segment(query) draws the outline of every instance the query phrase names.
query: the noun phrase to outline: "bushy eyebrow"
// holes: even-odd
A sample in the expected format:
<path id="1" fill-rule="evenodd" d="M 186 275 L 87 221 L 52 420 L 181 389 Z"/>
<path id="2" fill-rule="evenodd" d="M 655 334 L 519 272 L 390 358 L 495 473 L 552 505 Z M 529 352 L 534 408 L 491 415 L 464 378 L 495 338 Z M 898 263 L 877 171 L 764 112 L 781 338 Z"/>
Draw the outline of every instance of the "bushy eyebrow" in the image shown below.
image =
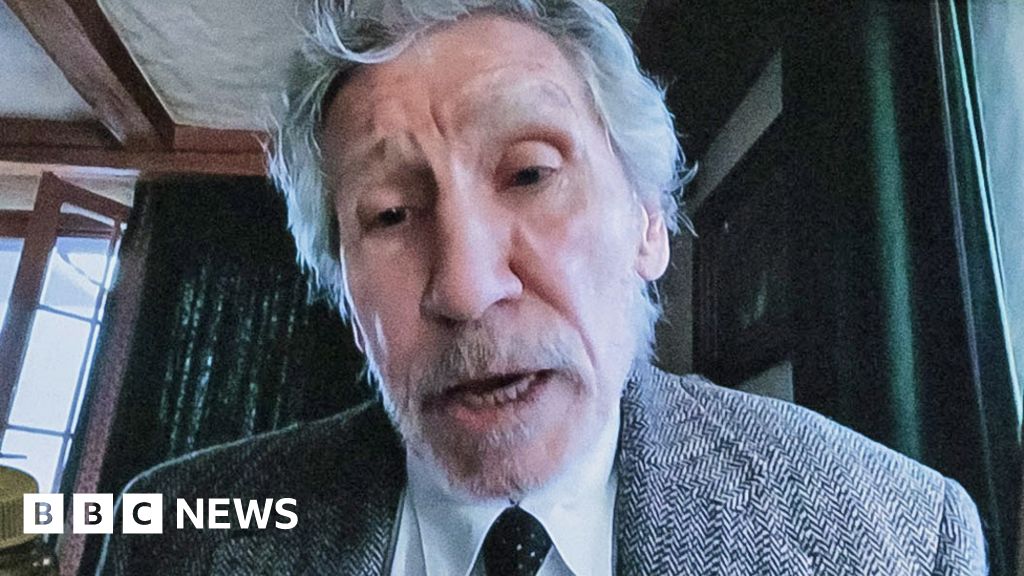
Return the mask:
<path id="1" fill-rule="evenodd" d="M 511 89 L 498 92 L 496 96 L 473 105 L 459 107 L 451 112 L 451 128 L 457 132 L 476 127 L 495 132 L 505 129 L 512 129 L 527 125 L 543 125 L 551 122 L 551 112 L 556 112 L 555 118 L 567 114 L 575 118 L 576 111 L 569 96 L 559 86 L 547 81 L 538 81 L 528 84 L 537 89 L 533 91 Z M 425 161 L 425 155 L 420 145 L 408 131 L 395 134 L 384 135 L 358 148 L 350 154 L 347 163 L 358 165 L 370 161 L 377 161 L 389 164 L 418 164 Z"/>
<path id="2" fill-rule="evenodd" d="M 556 83 L 543 79 L 532 79 L 497 92 L 493 98 L 477 99 L 472 104 L 460 106 L 446 112 L 442 127 L 461 133 L 480 131 L 507 139 L 535 137 L 551 137 L 557 139 L 568 149 L 576 138 L 575 120 L 579 112 L 568 94 Z M 419 179 L 428 174 L 432 183 L 434 179 L 430 164 L 422 147 L 409 130 L 365 138 L 354 138 L 341 160 L 340 170 L 345 176 L 343 186 L 358 189 L 371 182 L 379 184 L 386 182 L 409 184 L 413 174 Z"/>
<path id="3" fill-rule="evenodd" d="M 394 134 L 383 135 L 373 140 L 368 139 L 364 144 L 347 154 L 344 164 L 349 165 L 365 166 L 367 162 L 417 164 L 426 162 L 426 156 L 421 146 L 412 136 L 410 132 L 404 131 Z"/>
<path id="4" fill-rule="evenodd" d="M 409 132 L 402 132 L 395 134 L 385 135 L 351 149 L 343 156 L 340 167 L 343 175 L 342 187 L 360 189 L 368 182 L 383 176 L 389 180 L 399 179 L 405 181 L 410 180 L 414 175 L 418 177 L 428 174 L 433 178 L 429 164 L 422 148 Z"/>
<path id="5" fill-rule="evenodd" d="M 426 155 L 421 146 L 407 131 L 394 136 L 380 138 L 372 147 L 366 159 L 376 161 L 386 166 L 399 165 L 409 165 L 418 166 L 427 164 Z"/>

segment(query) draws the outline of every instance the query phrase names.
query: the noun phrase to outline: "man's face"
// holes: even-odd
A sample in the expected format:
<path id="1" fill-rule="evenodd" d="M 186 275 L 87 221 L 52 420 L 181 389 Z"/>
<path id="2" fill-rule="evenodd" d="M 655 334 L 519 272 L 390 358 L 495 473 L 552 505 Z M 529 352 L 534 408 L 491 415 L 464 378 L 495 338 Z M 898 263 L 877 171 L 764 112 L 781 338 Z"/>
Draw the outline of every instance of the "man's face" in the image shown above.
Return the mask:
<path id="1" fill-rule="evenodd" d="M 638 348 L 644 321 L 643 282 L 661 276 L 668 259 L 667 233 L 660 212 L 646 208 L 631 189 L 579 74 L 549 37 L 527 25 L 494 16 L 474 16 L 423 37 L 392 61 L 359 69 L 331 103 L 324 125 L 324 151 L 328 180 L 333 190 L 357 340 L 381 379 L 383 396 L 409 448 L 439 465 L 454 488 L 477 497 L 512 496 L 544 484 L 591 443 L 616 406 L 623 382 Z"/>

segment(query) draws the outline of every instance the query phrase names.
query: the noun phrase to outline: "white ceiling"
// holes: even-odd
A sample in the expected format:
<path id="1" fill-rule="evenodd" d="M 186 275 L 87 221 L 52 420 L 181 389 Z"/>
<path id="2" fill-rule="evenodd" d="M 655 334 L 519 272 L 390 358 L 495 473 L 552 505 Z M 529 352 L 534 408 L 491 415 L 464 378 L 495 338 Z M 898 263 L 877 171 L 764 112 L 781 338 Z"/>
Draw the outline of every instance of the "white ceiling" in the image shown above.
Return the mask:
<path id="1" fill-rule="evenodd" d="M 154 0 L 96 0 L 175 123 L 210 128 L 266 130 L 271 110 L 279 105 L 290 59 L 298 52 L 302 40 L 299 7 L 308 3 L 292 0 L 175 0 L 167 3 Z M 97 120 L 94 113 L 6 4 L 0 0 L 0 118 L 22 118 L 61 121 Z M 95 174 L 84 168 L 0 162 L 0 209 L 31 209 L 41 173 L 47 170 L 87 188 L 130 205 L 137 171 L 101 169 Z M 627 28 L 634 28 L 647 0 L 607 0 Z"/>
<path id="2" fill-rule="evenodd" d="M 77 121 L 94 119 L 96 115 L 66 80 L 64 76 L 5 3 L 0 1 L 0 80 L 0 116 L 5 117 Z"/>
<path id="3" fill-rule="evenodd" d="M 216 128 L 265 129 L 272 108 L 278 105 L 290 57 L 300 46 L 302 37 L 297 9 L 302 4 L 293 0 L 179 0 L 171 2 L 155 2 L 151 0 L 100 0 L 99 4 L 138 65 L 176 123 Z"/>
<path id="4" fill-rule="evenodd" d="M 300 9 L 309 3 L 290 0 L 177 0 L 166 2 L 151 0 L 96 0 L 175 123 L 210 128 L 266 130 L 272 110 L 279 105 L 290 58 L 299 50 L 302 38 Z M 96 117 L 4 2 L 0 2 L 0 117 L 27 118 L 73 121 Z M 605 0 L 616 11 L 627 28 L 634 27 L 647 0 Z"/>

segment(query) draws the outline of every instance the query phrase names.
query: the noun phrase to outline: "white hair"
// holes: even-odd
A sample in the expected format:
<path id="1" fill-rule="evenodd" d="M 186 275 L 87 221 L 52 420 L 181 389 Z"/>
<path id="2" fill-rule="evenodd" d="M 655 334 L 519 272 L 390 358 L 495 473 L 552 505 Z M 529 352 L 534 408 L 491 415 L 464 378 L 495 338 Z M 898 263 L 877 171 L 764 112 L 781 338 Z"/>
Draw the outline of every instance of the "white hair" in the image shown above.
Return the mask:
<path id="1" fill-rule="evenodd" d="M 293 67 L 283 109 L 270 150 L 269 171 L 287 200 L 289 226 L 295 238 L 300 262 L 310 271 L 314 288 L 325 291 L 346 317 L 351 305 L 345 282 L 345 269 L 338 243 L 339 233 L 331 193 L 325 185 L 321 148 L 321 125 L 326 107 L 354 68 L 388 61 L 402 52 L 412 41 L 434 28 L 478 12 L 497 14 L 529 24 L 546 33 L 558 44 L 585 81 L 598 114 L 637 197 L 650 207 L 660 208 L 671 232 L 678 232 L 680 219 L 692 229 L 684 215 L 680 216 L 676 196 L 694 173 L 687 168 L 662 88 L 640 70 L 630 41 L 609 8 L 596 0 L 313 0 L 306 48 Z M 645 291 L 650 307 L 647 337 L 653 343 L 653 326 L 660 314 L 653 285 Z"/>

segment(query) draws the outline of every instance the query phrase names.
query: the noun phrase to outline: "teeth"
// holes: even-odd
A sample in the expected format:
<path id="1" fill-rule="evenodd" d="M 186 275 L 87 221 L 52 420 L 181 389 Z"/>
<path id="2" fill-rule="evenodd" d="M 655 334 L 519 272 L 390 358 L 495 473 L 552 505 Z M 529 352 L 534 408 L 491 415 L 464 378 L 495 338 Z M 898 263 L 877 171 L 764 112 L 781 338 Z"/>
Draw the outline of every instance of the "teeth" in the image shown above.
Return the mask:
<path id="1" fill-rule="evenodd" d="M 505 401 L 513 401 L 517 399 L 518 393 L 515 387 L 510 387 L 499 391 L 500 395 L 504 398 Z"/>
<path id="2" fill-rule="evenodd" d="M 494 394 L 497 399 L 499 403 L 505 403 L 515 399 L 514 395 L 510 394 L 510 389 L 499 389 L 494 392 Z"/>
<path id="3" fill-rule="evenodd" d="M 524 379 L 510 390 L 516 398 L 519 394 L 525 393 L 533 381 L 533 377 L 529 377 L 531 378 Z"/>
<path id="4" fill-rule="evenodd" d="M 470 407 L 477 408 L 485 406 L 494 407 L 508 403 L 516 400 L 529 389 L 535 378 L 530 377 L 523 379 L 514 386 L 508 386 L 489 392 L 481 394 L 467 393 L 463 395 L 463 399 Z"/>

